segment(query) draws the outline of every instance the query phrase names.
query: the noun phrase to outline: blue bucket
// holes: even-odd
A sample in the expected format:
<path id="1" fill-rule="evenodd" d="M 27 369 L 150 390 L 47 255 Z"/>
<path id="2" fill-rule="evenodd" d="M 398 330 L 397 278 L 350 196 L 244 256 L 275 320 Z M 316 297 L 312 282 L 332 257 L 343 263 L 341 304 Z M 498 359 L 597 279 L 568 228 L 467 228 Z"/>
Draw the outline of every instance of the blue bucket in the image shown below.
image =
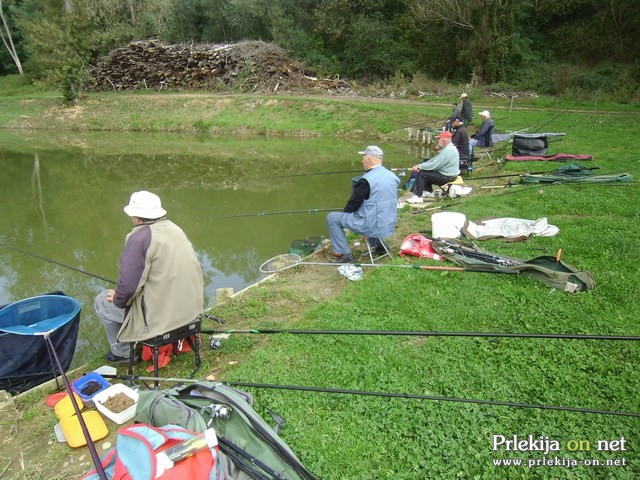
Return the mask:
<path id="1" fill-rule="evenodd" d="M 73 319 L 80 311 L 81 305 L 78 301 L 70 297 L 61 295 L 43 295 L 18 301 L 8 305 L 0 310 L 0 331 L 20 335 L 40 335 L 54 331 Z"/>

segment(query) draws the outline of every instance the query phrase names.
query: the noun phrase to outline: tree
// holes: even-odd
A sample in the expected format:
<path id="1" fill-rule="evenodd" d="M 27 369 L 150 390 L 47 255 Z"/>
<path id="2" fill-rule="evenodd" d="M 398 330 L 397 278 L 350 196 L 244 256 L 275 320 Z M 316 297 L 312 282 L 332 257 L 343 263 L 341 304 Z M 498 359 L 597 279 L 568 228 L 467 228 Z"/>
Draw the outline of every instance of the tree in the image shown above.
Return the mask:
<path id="1" fill-rule="evenodd" d="M 405 4 L 411 13 L 418 27 L 436 24 L 449 25 L 456 33 L 458 60 L 466 63 L 471 70 L 472 80 L 482 83 L 503 80 L 507 73 L 506 69 L 513 49 L 513 35 L 514 29 L 513 12 L 515 0 L 432 0 L 428 1 L 418 0 L 405 0 Z"/>
<path id="2" fill-rule="evenodd" d="M 2 21 L 2 27 L 0 30 L 0 36 L 2 39 L 3 44 L 4 44 L 17 68 L 20 75 L 24 74 L 23 70 L 17 51 L 15 47 L 8 23 L 4 14 L 3 2 L 0 0 L 0 17 Z"/>
<path id="3" fill-rule="evenodd" d="M 21 0 L 12 11 L 15 15 L 15 20 L 24 39 L 24 48 L 29 57 L 29 72 L 34 74 L 34 78 L 59 89 L 67 100 L 75 99 L 81 92 L 89 71 L 99 58 L 114 48 L 122 46 L 134 37 L 135 0 L 124 2 L 118 0 Z"/>
<path id="4" fill-rule="evenodd" d="M 352 77 L 370 79 L 387 79 L 397 74 L 405 75 L 411 72 L 413 52 L 409 46 L 396 40 L 392 27 L 381 20 L 373 18 L 367 19 L 360 17 L 354 21 L 351 27 L 351 34 L 345 44 L 344 51 L 345 65 L 348 69 L 347 74 Z"/>

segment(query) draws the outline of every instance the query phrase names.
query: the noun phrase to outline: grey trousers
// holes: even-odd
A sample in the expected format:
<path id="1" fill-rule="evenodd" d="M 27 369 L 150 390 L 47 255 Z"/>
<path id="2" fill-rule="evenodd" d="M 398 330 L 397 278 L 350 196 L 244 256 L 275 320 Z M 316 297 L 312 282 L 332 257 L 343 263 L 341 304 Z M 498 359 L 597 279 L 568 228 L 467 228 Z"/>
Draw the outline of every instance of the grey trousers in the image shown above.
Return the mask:
<path id="1" fill-rule="evenodd" d="M 108 290 L 104 290 L 95 297 L 94 306 L 95 312 L 102 324 L 110 347 L 111 353 L 116 356 L 128 358 L 130 350 L 130 342 L 117 342 L 117 335 L 122 325 L 124 318 L 125 309 L 118 307 L 111 302 L 107 300 Z"/>

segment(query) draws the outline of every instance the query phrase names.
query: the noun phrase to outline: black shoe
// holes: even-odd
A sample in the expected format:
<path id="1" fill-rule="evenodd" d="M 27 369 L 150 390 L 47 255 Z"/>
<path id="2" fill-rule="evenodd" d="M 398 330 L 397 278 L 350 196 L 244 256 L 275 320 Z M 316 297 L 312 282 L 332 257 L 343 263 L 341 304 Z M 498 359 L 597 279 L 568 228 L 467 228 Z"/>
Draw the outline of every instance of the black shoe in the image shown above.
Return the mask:
<path id="1" fill-rule="evenodd" d="M 388 253 L 384 246 L 383 246 L 379 244 L 373 248 L 372 251 L 372 252 L 374 256 L 382 255 L 386 255 Z"/>
<path id="2" fill-rule="evenodd" d="M 344 254 L 339 257 L 334 258 L 329 260 L 331 263 L 342 264 L 355 263 L 355 259 L 352 254 Z"/>
<path id="3" fill-rule="evenodd" d="M 115 355 L 111 352 L 109 352 L 106 357 L 106 361 L 110 363 L 128 363 L 129 358 L 125 357 L 122 357 Z"/>

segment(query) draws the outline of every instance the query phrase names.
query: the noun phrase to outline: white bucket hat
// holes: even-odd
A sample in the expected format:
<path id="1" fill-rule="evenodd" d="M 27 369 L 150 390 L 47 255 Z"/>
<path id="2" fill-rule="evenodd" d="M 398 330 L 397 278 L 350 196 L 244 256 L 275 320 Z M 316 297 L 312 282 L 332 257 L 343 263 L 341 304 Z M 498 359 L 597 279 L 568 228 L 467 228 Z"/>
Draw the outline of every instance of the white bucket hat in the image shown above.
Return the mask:
<path id="1" fill-rule="evenodd" d="M 147 191 L 139 191 L 132 194 L 128 205 L 124 207 L 124 212 L 131 217 L 136 217 L 148 219 L 156 219 L 164 216 L 167 212 L 162 208 L 160 199 L 157 195 Z"/>

